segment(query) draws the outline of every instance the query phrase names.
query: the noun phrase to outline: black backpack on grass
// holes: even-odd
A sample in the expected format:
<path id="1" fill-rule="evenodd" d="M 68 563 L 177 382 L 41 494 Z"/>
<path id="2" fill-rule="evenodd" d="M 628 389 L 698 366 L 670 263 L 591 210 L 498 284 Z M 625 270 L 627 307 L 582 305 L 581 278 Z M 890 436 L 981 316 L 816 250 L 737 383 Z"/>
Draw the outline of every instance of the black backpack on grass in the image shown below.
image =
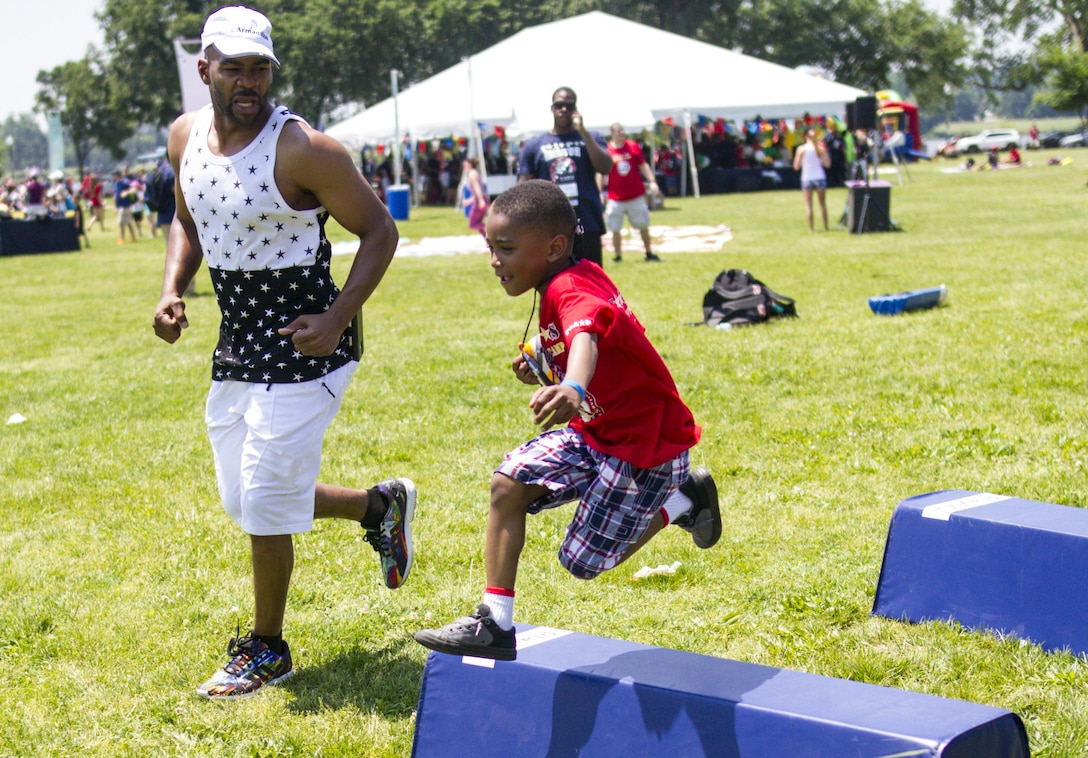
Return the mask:
<path id="1" fill-rule="evenodd" d="M 715 328 L 722 323 L 738 326 L 760 323 L 771 318 L 797 316 L 794 299 L 776 293 L 747 271 L 739 269 L 730 269 L 721 272 L 716 278 L 711 288 L 703 298 L 704 323 Z"/>

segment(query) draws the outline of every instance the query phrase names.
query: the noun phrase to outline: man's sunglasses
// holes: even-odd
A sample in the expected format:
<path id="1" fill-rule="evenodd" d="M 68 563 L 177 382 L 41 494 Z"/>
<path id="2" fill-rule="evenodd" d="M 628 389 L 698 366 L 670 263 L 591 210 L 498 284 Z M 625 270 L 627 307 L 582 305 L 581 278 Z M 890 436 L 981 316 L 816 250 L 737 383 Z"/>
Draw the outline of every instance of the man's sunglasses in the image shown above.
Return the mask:
<path id="1" fill-rule="evenodd" d="M 574 110 L 576 107 L 576 103 L 573 101 L 556 101 L 551 104 L 552 110 L 563 110 L 561 109 Z"/>

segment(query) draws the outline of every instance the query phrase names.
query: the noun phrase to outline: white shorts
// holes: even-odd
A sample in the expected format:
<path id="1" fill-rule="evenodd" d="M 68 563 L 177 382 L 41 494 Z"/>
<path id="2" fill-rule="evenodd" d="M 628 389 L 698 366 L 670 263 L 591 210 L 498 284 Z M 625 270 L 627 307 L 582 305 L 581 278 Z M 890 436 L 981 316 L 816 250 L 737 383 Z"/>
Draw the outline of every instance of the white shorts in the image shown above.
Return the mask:
<path id="1" fill-rule="evenodd" d="M 607 230 L 614 233 L 622 231 L 624 214 L 626 213 L 630 221 L 631 226 L 636 229 L 645 229 L 649 227 L 650 217 L 645 195 L 626 201 L 617 201 L 610 199 L 606 201 L 605 216 Z"/>
<path id="2" fill-rule="evenodd" d="M 264 536 L 302 533 L 312 529 L 316 480 L 320 469 L 323 435 L 338 411 L 344 393 L 358 365 L 352 361 L 322 378 L 296 384 L 262 384 L 234 381 L 213 381 L 207 398 L 205 419 L 212 448 L 219 491 L 223 507 L 240 528 L 248 534 Z"/>

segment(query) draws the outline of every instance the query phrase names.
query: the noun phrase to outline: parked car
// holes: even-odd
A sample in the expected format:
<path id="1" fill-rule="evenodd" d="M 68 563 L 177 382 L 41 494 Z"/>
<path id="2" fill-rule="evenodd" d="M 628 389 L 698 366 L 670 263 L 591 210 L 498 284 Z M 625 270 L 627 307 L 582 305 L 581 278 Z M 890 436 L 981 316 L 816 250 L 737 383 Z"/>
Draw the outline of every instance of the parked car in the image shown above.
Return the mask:
<path id="1" fill-rule="evenodd" d="M 1083 147 L 1086 143 L 1086 132 L 1080 132 L 1060 138 L 1059 147 L 1065 147 L 1069 148 L 1076 147 Z"/>
<path id="2" fill-rule="evenodd" d="M 993 148 L 1006 149 L 1017 147 L 1021 144 L 1021 138 L 1019 132 L 1014 129 L 992 129 L 983 131 L 977 135 L 957 139 L 956 148 L 958 153 L 970 153 L 987 152 Z"/>
<path id="3" fill-rule="evenodd" d="M 1055 148 L 1060 146 L 1060 140 L 1067 136 L 1067 132 L 1054 130 L 1040 133 L 1038 140 L 1040 148 Z"/>

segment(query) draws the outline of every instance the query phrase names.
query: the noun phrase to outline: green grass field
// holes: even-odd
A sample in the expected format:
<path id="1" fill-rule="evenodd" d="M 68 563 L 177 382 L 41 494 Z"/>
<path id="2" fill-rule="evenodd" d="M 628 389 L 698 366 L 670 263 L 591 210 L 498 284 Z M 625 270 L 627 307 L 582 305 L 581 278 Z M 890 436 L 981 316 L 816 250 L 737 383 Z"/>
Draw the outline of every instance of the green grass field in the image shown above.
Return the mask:
<path id="1" fill-rule="evenodd" d="M 829 191 L 833 232 L 808 234 L 799 191 L 670 199 L 653 224 L 729 224 L 736 237 L 717 253 L 665 255 L 665 263 L 607 265 L 668 364 L 705 433 L 692 462 L 712 468 L 721 494 L 726 529 L 718 547 L 699 552 L 681 530 L 668 530 L 628 563 L 591 583 L 574 580 L 554 560 L 570 509 L 530 519 L 516 616 L 523 621 L 1000 706 L 1023 716 L 1035 756 L 1088 755 L 1088 667 L 1084 658 L 940 623 L 909 625 L 870 616 L 889 517 L 900 499 L 938 489 L 960 488 L 1088 507 L 1088 397 L 1084 382 L 1088 279 L 1083 253 L 1088 215 L 1087 150 L 1069 166 L 1047 166 L 1048 152 L 1026 153 L 1033 166 L 999 172 L 941 173 L 953 162 L 913 164 L 892 191 L 891 214 L 902 232 L 856 235 L 834 230 L 846 191 Z M 205 271 L 189 308 L 190 329 L 174 347 L 157 340 L 150 329 L 161 280 L 163 239 L 118 246 L 112 217 L 84 252 L 0 258 L 0 417 L 22 414 L 28 421 L 0 429 L 0 666 L 0 756 L 408 756 L 425 652 L 410 635 L 472 610 L 483 585 L 483 538 L 490 471 L 506 451 L 533 434 L 525 388 L 508 371 L 532 304 L 503 294 L 482 254 L 396 260 L 366 310 L 366 356 L 325 444 L 324 480 L 364 488 L 387 476 L 410 476 L 420 488 L 414 573 L 396 593 L 383 587 L 374 555 L 353 523 L 324 522 L 299 539 L 286 630 L 299 672 L 290 682 L 241 703 L 207 703 L 194 695 L 195 686 L 225 661 L 225 643 L 252 613 L 247 542 L 219 507 L 202 416 L 219 316 Z M 801 318 L 728 332 L 686 326 L 701 317 L 701 297 L 720 270 L 743 267 L 796 302 Z M 951 294 L 948 307 L 895 317 L 872 316 L 866 297 L 944 283 Z M 467 233 L 465 219 L 449 209 L 414 209 L 402 237 Z M 681 561 L 675 576 L 632 581 L 639 567 Z M 333 268 L 342 282 L 350 258 L 336 257 Z"/>

